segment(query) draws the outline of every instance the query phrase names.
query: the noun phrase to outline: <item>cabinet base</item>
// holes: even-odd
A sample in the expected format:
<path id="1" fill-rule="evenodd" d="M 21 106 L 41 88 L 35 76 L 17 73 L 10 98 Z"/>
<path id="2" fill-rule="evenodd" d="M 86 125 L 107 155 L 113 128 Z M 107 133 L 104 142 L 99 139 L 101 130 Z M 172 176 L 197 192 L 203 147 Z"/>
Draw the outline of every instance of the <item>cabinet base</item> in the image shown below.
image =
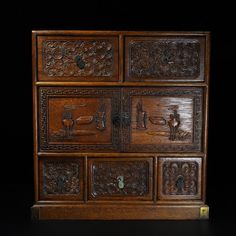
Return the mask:
<path id="1" fill-rule="evenodd" d="M 36 204 L 31 208 L 32 212 L 32 220 L 65 220 L 63 219 L 71 220 L 81 219 L 82 220 L 153 220 L 157 219 L 164 220 L 184 220 L 209 219 L 209 207 L 206 205 L 154 205 L 87 205 L 38 205 Z"/>

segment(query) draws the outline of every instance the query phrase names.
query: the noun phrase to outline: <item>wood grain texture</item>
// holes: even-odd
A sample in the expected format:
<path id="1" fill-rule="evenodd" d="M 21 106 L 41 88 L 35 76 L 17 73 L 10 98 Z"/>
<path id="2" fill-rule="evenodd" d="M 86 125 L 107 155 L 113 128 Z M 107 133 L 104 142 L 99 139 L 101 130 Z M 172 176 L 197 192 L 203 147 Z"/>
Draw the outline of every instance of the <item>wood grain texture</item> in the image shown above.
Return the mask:
<path id="1" fill-rule="evenodd" d="M 202 100 L 203 92 L 201 88 L 177 88 L 173 87 L 163 88 L 135 88 L 124 88 L 123 99 L 123 112 L 130 114 L 131 124 L 132 125 L 123 127 L 122 140 L 123 150 L 130 152 L 186 152 L 201 151 L 202 125 L 203 116 L 202 111 Z"/>
<path id="2" fill-rule="evenodd" d="M 39 182 L 38 177 L 39 176 L 38 171 L 38 155 L 37 157 L 38 149 L 38 121 L 37 123 L 38 117 L 38 103 L 37 88 L 35 85 L 35 83 L 37 79 L 37 48 L 36 50 L 37 43 L 36 34 L 32 34 L 32 108 L 33 112 L 32 116 L 33 126 L 33 146 L 34 154 L 33 152 L 34 164 L 34 198 L 36 202 L 39 200 L 38 182 Z"/>
<path id="3" fill-rule="evenodd" d="M 133 219 L 138 220 L 150 220 L 159 219 L 178 220 L 201 219 L 200 214 L 200 208 L 206 205 L 201 205 L 197 206 L 195 205 L 181 206 L 177 205 L 171 206 L 144 205 L 103 205 L 92 204 L 88 205 L 60 205 L 56 206 L 44 205 L 37 205 L 32 209 L 38 209 L 38 219 L 44 220 L 63 219 L 68 219 L 73 220 L 77 219 L 96 220 L 129 220 Z"/>
<path id="4" fill-rule="evenodd" d="M 39 89 L 39 95 L 40 117 L 39 121 L 40 125 L 40 150 L 57 151 L 71 151 L 75 150 L 84 151 L 103 151 L 101 150 L 113 151 L 117 150 L 119 146 L 119 127 L 113 126 L 112 123 L 112 117 L 120 111 L 120 90 L 113 88 L 108 89 L 98 88 L 86 88 L 81 89 L 76 87 L 70 88 L 43 87 Z"/>
<path id="5" fill-rule="evenodd" d="M 32 216 L 36 219 L 84 219 L 95 220 L 156 219 L 206 219 L 210 216 L 200 214 L 204 209 L 206 196 L 208 105 L 210 61 L 210 32 L 100 31 L 61 30 L 57 31 L 43 30 L 32 32 L 33 105 L 34 137 L 34 166 L 35 204 L 32 208 Z"/>

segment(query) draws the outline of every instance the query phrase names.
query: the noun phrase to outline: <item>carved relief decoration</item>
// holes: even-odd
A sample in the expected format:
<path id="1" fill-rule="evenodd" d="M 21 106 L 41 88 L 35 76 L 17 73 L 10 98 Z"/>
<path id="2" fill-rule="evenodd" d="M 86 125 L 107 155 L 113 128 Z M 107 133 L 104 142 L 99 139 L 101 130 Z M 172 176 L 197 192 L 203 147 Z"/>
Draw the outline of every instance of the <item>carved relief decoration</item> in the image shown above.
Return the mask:
<path id="1" fill-rule="evenodd" d="M 133 40 L 129 42 L 129 57 L 130 62 L 129 67 L 129 75 L 134 78 L 157 77 L 161 78 L 186 77 L 198 77 L 200 72 L 200 41 L 193 39 L 159 39 L 157 40 Z"/>
<path id="2" fill-rule="evenodd" d="M 106 116 L 107 112 L 111 113 L 109 116 L 111 120 L 112 115 L 120 112 L 120 90 L 115 88 L 89 88 L 85 87 L 81 88 L 69 87 L 70 88 L 47 87 L 40 87 L 39 92 L 39 144 L 40 150 L 55 151 L 71 150 L 88 151 L 100 150 L 107 151 L 113 151 L 118 149 L 120 140 L 119 139 L 119 127 L 113 126 L 111 125 L 112 121 L 108 121 Z M 77 98 L 86 100 L 93 99 L 92 108 L 95 100 L 98 105 L 98 108 L 94 114 L 74 116 L 73 109 L 78 109 L 74 104 L 64 105 L 62 114 L 58 116 L 57 128 L 54 132 L 49 130 L 49 103 L 53 98 L 60 99 L 59 105 L 61 101 L 73 100 Z M 99 144 L 99 140 L 96 139 L 96 135 L 103 135 L 103 132 L 107 132 L 107 137 L 110 141 Z M 91 143 L 80 143 L 81 138 L 85 139 L 86 137 L 90 140 L 93 136 L 93 140 L 97 140 L 95 144 Z M 110 107 L 105 106 L 103 102 L 103 98 L 111 101 Z M 83 103 L 76 106 L 85 106 Z M 79 127 L 88 127 L 81 130 Z M 52 123 L 55 127 L 55 125 L 54 119 Z M 109 130 L 107 127 L 107 123 L 109 123 Z M 76 114 L 81 114 L 79 110 Z M 57 117 L 57 113 L 55 113 L 54 117 Z M 52 102 L 52 110 L 54 104 Z M 92 125 L 92 128 L 87 128 Z"/>
<path id="3" fill-rule="evenodd" d="M 58 77 L 79 77 L 77 76 L 86 77 L 92 76 L 95 77 L 109 77 L 113 76 L 114 70 L 114 42 L 111 40 L 101 39 L 91 40 L 93 39 L 79 40 L 73 40 L 47 40 L 43 41 L 42 49 L 43 69 L 44 73 L 51 77 L 57 76 Z"/>
<path id="4" fill-rule="evenodd" d="M 124 89 L 123 100 L 123 112 L 125 112 L 131 116 L 131 125 L 122 129 L 122 142 L 124 151 L 141 152 L 153 152 L 160 151 L 167 152 L 178 151 L 182 152 L 201 151 L 202 121 L 202 88 L 182 88 L 177 88 L 126 88 Z M 156 114 L 151 114 L 157 108 L 158 108 Z M 146 102 L 145 99 L 149 99 L 150 102 Z M 159 112 L 164 110 L 164 114 Z"/>
<path id="5" fill-rule="evenodd" d="M 105 161 L 94 161 L 92 167 L 92 194 L 94 197 L 99 196 L 108 196 L 113 195 L 117 196 L 121 195 L 129 196 L 127 195 L 136 196 L 144 196 L 149 192 L 149 188 L 148 184 L 149 180 L 149 163 L 146 161 L 109 161 L 111 162 Z"/>
<path id="6" fill-rule="evenodd" d="M 193 161 L 165 161 L 162 166 L 163 172 L 163 176 L 162 191 L 164 195 L 196 195 L 198 192 L 198 173 L 199 167 L 197 162 Z"/>
<path id="7" fill-rule="evenodd" d="M 147 129 L 146 125 L 147 121 L 147 112 L 143 110 L 143 106 L 142 101 L 141 99 L 136 106 L 136 122 L 137 120 L 136 128 L 139 129 Z"/>
<path id="8" fill-rule="evenodd" d="M 92 124 L 95 123 L 96 125 L 96 129 L 100 131 L 101 132 L 105 130 L 106 128 L 106 105 L 107 104 L 103 103 L 103 99 L 96 99 L 99 104 L 99 107 L 96 113 L 88 115 L 83 115 L 82 111 L 82 108 L 88 107 L 89 102 L 76 104 L 64 105 L 64 109 L 62 113 L 61 124 L 61 125 L 60 129 L 55 131 L 50 135 L 50 139 L 53 140 L 75 140 L 79 138 L 79 140 L 81 136 L 90 136 L 95 135 L 98 133 L 92 129 Z M 73 111 L 76 110 L 80 111 L 80 115 L 75 117 L 74 116 Z M 79 127 L 89 126 L 91 128 L 89 129 L 82 129 Z M 92 104 L 93 108 L 96 104 Z M 66 100 L 65 98 L 64 101 Z"/>
<path id="9" fill-rule="evenodd" d="M 80 174 L 81 162 L 79 161 L 75 161 L 55 160 L 47 160 L 43 162 L 43 194 L 46 195 L 60 195 L 58 194 L 69 195 L 80 194 Z"/>

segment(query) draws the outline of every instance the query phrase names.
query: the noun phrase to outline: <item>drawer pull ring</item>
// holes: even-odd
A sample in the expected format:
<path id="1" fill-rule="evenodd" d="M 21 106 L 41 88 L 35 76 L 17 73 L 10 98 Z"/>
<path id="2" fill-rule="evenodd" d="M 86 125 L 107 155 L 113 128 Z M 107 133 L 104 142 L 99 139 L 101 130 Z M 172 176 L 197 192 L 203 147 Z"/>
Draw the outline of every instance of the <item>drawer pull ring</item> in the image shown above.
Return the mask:
<path id="1" fill-rule="evenodd" d="M 118 183 L 118 185 L 119 189 L 123 189 L 125 185 L 124 184 L 124 177 L 123 176 L 119 176 L 117 177 Z"/>
<path id="2" fill-rule="evenodd" d="M 84 69 L 85 67 L 85 63 L 81 56 L 79 55 L 78 54 L 75 58 L 76 63 L 79 68 L 80 69 Z"/>

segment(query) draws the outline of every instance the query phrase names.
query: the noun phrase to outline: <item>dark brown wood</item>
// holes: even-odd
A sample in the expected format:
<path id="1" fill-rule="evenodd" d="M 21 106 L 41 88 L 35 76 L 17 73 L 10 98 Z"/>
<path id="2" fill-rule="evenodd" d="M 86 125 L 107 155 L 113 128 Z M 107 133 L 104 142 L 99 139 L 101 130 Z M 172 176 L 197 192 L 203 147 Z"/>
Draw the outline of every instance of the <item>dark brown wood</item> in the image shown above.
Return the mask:
<path id="1" fill-rule="evenodd" d="M 38 60 L 38 80 L 55 81 L 65 80 L 68 81 L 118 81 L 118 37 L 78 37 L 73 37 L 39 36 L 37 40 Z"/>
<path id="2" fill-rule="evenodd" d="M 206 191 L 206 179 L 209 76 L 210 32 L 100 31 L 45 31 L 32 31 L 33 105 L 34 137 L 34 166 L 35 204 L 32 208 L 32 218 L 37 219 L 171 219 L 208 219 L 210 209 L 205 205 Z"/>
<path id="3" fill-rule="evenodd" d="M 138 88 L 124 88 L 123 99 L 123 112 L 129 115 L 131 120 L 131 125 L 123 127 L 123 140 L 122 138 L 123 150 L 129 152 L 131 151 L 136 152 L 188 152 L 201 151 L 202 129 L 202 113 L 203 92 L 201 88 L 178 88 L 173 87 L 163 88 Z"/>
<path id="4" fill-rule="evenodd" d="M 169 157 L 163 157 L 159 159 L 158 173 L 159 177 L 158 182 L 159 185 L 158 190 L 158 199 L 167 200 L 202 199 L 202 188 L 201 184 L 202 176 L 202 159 L 194 157 L 194 158 L 181 157 L 177 158 Z"/>
<path id="5" fill-rule="evenodd" d="M 46 220 L 50 220 L 59 219 L 57 220 L 68 219 L 75 220 L 75 219 L 98 220 L 131 220 L 129 219 L 143 220 L 164 219 L 173 220 L 206 219 L 206 217 L 201 217 L 200 213 L 201 207 L 205 207 L 205 205 L 168 205 L 163 206 L 157 205 L 123 205 L 119 204 L 113 205 L 108 204 L 100 205 L 96 204 L 82 205 L 47 205 L 44 204 L 40 205 L 35 205 L 32 209 L 38 209 L 38 214 L 36 214 L 37 219 Z"/>
<path id="6" fill-rule="evenodd" d="M 39 168 L 40 174 L 39 181 L 40 185 L 39 190 L 40 188 L 40 200 L 71 200 L 82 201 L 84 197 L 83 195 L 84 189 L 84 178 L 83 180 L 84 172 L 83 159 L 57 158 L 49 159 L 51 158 L 44 158 L 40 160 L 40 164 L 39 162 L 40 170 Z"/>
<path id="7" fill-rule="evenodd" d="M 89 200 L 118 200 L 122 201 L 127 200 L 153 200 L 153 158 L 128 158 L 124 157 L 122 158 L 95 158 L 89 159 L 88 163 L 89 193 Z"/>
<path id="8" fill-rule="evenodd" d="M 115 115 L 119 113 L 120 109 L 120 93 L 119 89 L 113 88 L 102 88 L 90 87 L 81 89 L 77 87 L 69 88 L 47 87 L 39 88 L 39 104 L 40 142 L 40 150 L 57 151 L 72 151 L 76 150 L 81 151 L 116 151 L 119 147 L 119 127 L 113 125 L 112 120 Z"/>
<path id="9" fill-rule="evenodd" d="M 204 81 L 204 70 L 205 60 L 204 53 L 205 51 L 206 37 L 194 37 L 194 38 L 186 36 L 180 37 L 172 37 L 159 36 L 157 37 L 127 37 L 125 42 L 126 68 L 126 80 L 131 81 L 153 81 L 157 80 L 164 81 L 190 81 L 194 82 L 199 81 Z"/>

